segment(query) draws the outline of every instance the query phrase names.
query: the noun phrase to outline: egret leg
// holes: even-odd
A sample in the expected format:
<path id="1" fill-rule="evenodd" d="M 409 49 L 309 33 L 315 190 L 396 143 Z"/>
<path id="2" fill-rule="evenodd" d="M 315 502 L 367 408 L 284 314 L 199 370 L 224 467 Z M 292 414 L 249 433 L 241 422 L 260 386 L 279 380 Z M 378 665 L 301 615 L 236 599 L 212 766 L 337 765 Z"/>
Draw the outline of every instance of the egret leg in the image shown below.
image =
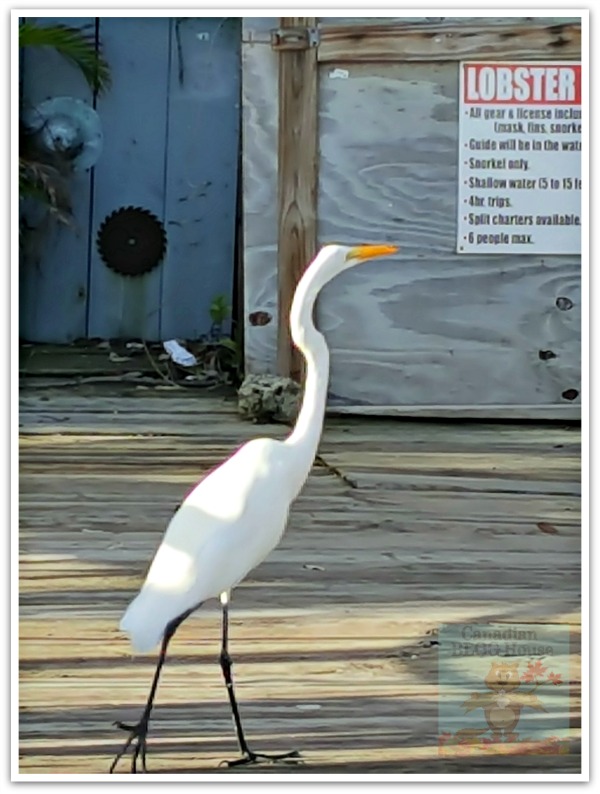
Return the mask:
<path id="1" fill-rule="evenodd" d="M 147 738 L 150 716 L 162 668 L 165 661 L 168 645 L 176 630 L 189 613 L 186 613 L 168 624 L 164 633 L 159 656 L 147 702 L 139 722 L 134 725 L 126 724 L 120 721 L 113 723 L 119 728 L 129 732 L 129 736 L 122 748 L 113 761 L 110 768 L 110 773 L 112 773 L 121 757 L 125 754 L 130 746 L 134 744 L 132 756 L 131 770 L 133 774 L 137 773 L 137 762 L 140 757 L 142 772 L 147 773 L 146 760 Z"/>
<path id="2" fill-rule="evenodd" d="M 243 729 L 233 683 L 232 668 L 233 663 L 228 651 L 228 595 L 224 593 L 221 597 L 222 609 L 222 644 L 220 658 L 220 664 L 227 690 L 237 737 L 242 757 L 234 760 L 225 762 L 227 766 L 232 767 L 258 763 L 262 760 L 273 762 L 280 761 L 287 763 L 298 763 L 301 758 L 300 753 L 296 751 L 280 754 L 274 754 L 256 753 L 249 748 Z"/>

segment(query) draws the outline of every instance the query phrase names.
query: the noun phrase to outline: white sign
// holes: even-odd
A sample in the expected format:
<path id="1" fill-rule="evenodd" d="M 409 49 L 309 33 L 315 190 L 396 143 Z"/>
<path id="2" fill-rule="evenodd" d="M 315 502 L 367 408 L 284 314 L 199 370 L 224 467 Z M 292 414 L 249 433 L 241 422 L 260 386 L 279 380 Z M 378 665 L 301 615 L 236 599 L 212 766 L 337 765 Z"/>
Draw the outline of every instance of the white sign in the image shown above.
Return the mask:
<path id="1" fill-rule="evenodd" d="M 581 65 L 573 62 L 461 62 L 460 67 L 458 231 L 457 248 L 458 253 L 578 254 L 581 250 Z"/>

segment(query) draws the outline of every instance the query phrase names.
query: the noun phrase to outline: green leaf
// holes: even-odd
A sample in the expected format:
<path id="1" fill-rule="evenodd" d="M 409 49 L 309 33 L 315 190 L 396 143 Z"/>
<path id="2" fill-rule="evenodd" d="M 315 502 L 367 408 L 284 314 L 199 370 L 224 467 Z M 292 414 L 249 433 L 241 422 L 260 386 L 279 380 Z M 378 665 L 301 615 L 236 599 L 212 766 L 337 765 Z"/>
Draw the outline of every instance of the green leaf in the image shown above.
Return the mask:
<path id="1" fill-rule="evenodd" d="M 216 325 L 220 325 L 226 320 L 230 313 L 231 309 L 225 295 L 220 294 L 214 297 L 211 303 L 209 311 L 212 322 Z"/>
<path id="2" fill-rule="evenodd" d="M 219 340 L 219 345 L 228 349 L 237 354 L 239 351 L 239 347 L 237 343 L 231 338 L 224 337 Z"/>
<path id="3" fill-rule="evenodd" d="M 51 47 L 78 67 L 93 90 L 101 93 L 109 88 L 111 81 L 110 69 L 106 61 L 98 50 L 95 36 L 83 32 L 82 30 L 64 25 L 54 25 L 44 26 L 32 21 L 25 21 L 19 25 L 19 47 Z"/>

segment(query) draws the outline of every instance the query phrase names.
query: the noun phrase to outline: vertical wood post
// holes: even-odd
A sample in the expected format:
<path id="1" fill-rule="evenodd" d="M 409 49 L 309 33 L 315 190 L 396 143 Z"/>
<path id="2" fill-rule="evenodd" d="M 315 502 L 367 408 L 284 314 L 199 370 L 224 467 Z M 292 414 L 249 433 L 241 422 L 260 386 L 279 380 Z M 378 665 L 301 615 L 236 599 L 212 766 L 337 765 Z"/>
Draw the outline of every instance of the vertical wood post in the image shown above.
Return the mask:
<path id="1" fill-rule="evenodd" d="M 301 381 L 303 371 L 301 356 L 292 343 L 289 328 L 289 315 L 295 288 L 306 266 L 316 253 L 317 235 L 318 121 L 318 80 L 317 47 L 302 49 L 282 49 L 279 53 L 278 186 L 278 369 L 280 374 Z M 316 18 L 285 17 L 280 19 L 281 28 L 297 27 L 316 28 Z"/>

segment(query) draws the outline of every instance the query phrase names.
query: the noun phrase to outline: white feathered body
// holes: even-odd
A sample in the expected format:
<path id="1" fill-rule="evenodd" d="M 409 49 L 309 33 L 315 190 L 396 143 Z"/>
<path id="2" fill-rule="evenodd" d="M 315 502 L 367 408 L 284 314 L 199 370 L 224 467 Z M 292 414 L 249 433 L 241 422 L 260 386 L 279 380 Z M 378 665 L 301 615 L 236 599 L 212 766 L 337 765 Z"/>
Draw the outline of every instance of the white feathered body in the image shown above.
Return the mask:
<path id="1" fill-rule="evenodd" d="M 379 245 L 351 247 L 329 244 L 322 249 L 304 273 L 296 291 L 290 313 L 291 337 L 306 360 L 306 375 L 302 405 L 293 431 L 284 442 L 268 439 L 257 439 L 249 442 L 202 481 L 187 497 L 171 520 L 139 594 L 129 606 L 121 622 L 121 629 L 129 633 L 134 648 L 139 651 L 150 651 L 160 641 L 169 622 L 196 608 L 203 602 L 232 589 L 272 551 L 282 537 L 287 522 L 290 505 L 299 493 L 311 469 L 320 439 L 326 402 L 329 371 L 329 352 L 324 338 L 315 328 L 312 315 L 319 290 L 336 275 L 367 259 L 396 252 L 397 246 Z"/>
<path id="2" fill-rule="evenodd" d="M 281 539 L 287 523 L 290 505 L 298 489 L 290 467 L 292 451 L 282 442 L 270 439 L 255 439 L 246 444 L 194 488 L 173 516 L 152 562 L 142 588 L 123 616 L 120 627 L 129 634 L 134 649 L 140 652 L 151 651 L 160 641 L 169 622 L 211 598 L 216 597 L 234 587 L 274 549 Z"/>

